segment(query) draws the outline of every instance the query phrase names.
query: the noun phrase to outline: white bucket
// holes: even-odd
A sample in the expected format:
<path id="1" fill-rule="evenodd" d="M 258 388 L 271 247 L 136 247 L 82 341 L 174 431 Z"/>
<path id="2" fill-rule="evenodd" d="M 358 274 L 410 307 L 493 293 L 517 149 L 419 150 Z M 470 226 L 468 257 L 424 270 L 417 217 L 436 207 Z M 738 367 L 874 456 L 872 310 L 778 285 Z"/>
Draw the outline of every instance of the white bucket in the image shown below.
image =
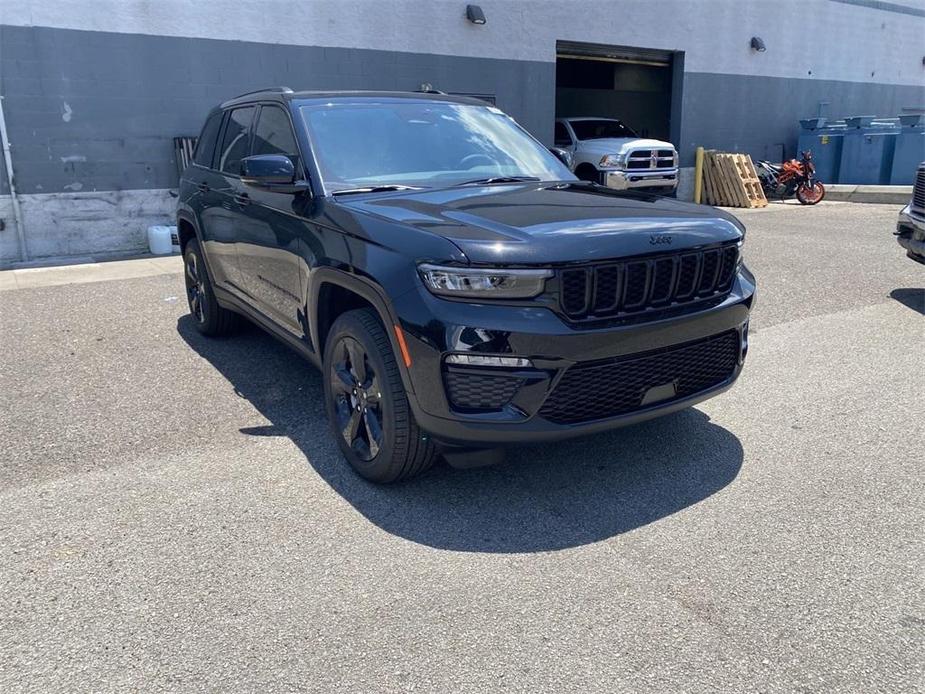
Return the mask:
<path id="1" fill-rule="evenodd" d="M 156 255 L 161 255 L 173 253 L 173 246 L 171 236 L 172 228 L 167 226 L 150 226 L 147 230 L 147 235 L 150 252 Z"/>

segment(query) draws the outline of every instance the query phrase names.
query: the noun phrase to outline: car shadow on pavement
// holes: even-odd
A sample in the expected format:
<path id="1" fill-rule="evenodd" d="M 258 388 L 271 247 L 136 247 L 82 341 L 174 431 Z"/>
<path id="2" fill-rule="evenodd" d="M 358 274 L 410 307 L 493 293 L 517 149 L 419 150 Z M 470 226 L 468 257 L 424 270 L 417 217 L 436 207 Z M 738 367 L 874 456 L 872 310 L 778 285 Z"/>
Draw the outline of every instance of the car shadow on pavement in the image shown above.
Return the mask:
<path id="1" fill-rule="evenodd" d="M 178 320 L 178 334 L 227 379 L 237 395 L 247 399 L 271 424 L 241 428 L 242 435 L 290 437 L 324 481 L 370 521 L 389 533 L 435 548 L 475 552 L 512 553 L 556 550 L 600 541 L 653 522 L 694 505 L 721 490 L 735 478 L 742 466 L 743 448 L 734 434 L 715 424 L 702 411 L 691 409 L 638 425 L 572 441 L 510 449 L 503 465 L 456 471 L 442 462 L 419 478 L 389 486 L 372 485 L 354 474 L 343 459 L 327 427 L 320 374 L 307 362 L 261 330 L 250 326 L 230 339 L 211 339 L 200 336 L 188 314 Z"/>
<path id="2" fill-rule="evenodd" d="M 925 289 L 921 288 L 898 288 L 890 291 L 890 296 L 898 302 L 919 313 L 925 316 Z"/>

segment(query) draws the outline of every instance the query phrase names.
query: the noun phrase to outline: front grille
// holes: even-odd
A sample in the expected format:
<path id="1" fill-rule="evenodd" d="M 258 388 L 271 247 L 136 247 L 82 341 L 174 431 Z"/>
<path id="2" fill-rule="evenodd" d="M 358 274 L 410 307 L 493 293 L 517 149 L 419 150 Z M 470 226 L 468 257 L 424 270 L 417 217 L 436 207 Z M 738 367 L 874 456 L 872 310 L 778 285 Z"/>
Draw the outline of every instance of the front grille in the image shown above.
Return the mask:
<path id="1" fill-rule="evenodd" d="M 636 313 L 654 309 L 660 309 L 724 295 L 731 289 L 738 261 L 739 249 L 737 242 L 716 248 L 603 264 L 559 270 L 560 308 L 572 320 L 584 320 Z"/>
<path id="2" fill-rule="evenodd" d="M 669 169 L 674 168 L 674 154 L 673 150 L 662 150 L 638 149 L 630 152 L 627 158 L 626 168 L 634 170 Z"/>
<path id="3" fill-rule="evenodd" d="M 523 379 L 505 375 L 487 375 L 472 373 L 454 369 L 445 373 L 445 380 L 448 397 L 454 408 L 468 410 L 498 410 L 509 402 L 523 383 Z"/>
<path id="4" fill-rule="evenodd" d="M 565 372 L 540 410 L 540 416 L 552 422 L 560 424 L 573 424 L 629 414 L 644 407 L 643 400 L 649 390 L 659 386 L 674 386 L 675 395 L 657 402 L 662 404 L 692 396 L 718 385 L 732 376 L 739 359 L 739 340 L 737 331 L 730 331 L 707 339 L 649 353 L 600 362 L 580 363 L 571 367 Z"/>
<path id="5" fill-rule="evenodd" d="M 912 205 L 913 207 L 925 212 L 925 168 L 919 168 L 917 172 L 916 180 L 914 185 Z"/>

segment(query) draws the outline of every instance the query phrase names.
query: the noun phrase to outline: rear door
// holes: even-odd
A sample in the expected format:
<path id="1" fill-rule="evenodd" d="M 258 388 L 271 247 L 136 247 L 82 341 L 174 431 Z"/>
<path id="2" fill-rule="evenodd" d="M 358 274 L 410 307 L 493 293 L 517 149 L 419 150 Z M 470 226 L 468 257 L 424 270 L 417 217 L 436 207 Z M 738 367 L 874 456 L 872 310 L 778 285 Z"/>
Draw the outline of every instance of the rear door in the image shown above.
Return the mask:
<path id="1" fill-rule="evenodd" d="M 233 239 L 225 219 L 226 213 L 222 206 L 222 198 L 219 191 L 223 184 L 222 176 L 214 169 L 217 153 L 221 146 L 221 136 L 227 112 L 217 110 L 208 118 L 197 143 L 192 165 L 184 175 L 196 188 L 190 203 L 198 215 L 201 242 L 204 248 L 213 282 L 218 286 L 225 288 L 232 282 L 236 269 L 233 252 Z"/>
<path id="2" fill-rule="evenodd" d="M 240 203 L 244 221 L 239 230 L 236 251 L 244 289 L 256 308 L 292 334 L 302 337 L 303 329 L 301 321 L 304 312 L 302 307 L 299 266 L 299 238 L 305 224 L 302 216 L 304 200 L 299 196 L 247 187 L 241 197 Z M 294 133 L 288 110 L 277 104 L 263 104 L 258 112 L 250 151 L 251 155 L 270 154 L 286 155 L 293 162 L 297 179 L 304 178 L 302 159 Z"/>
<path id="3" fill-rule="evenodd" d="M 216 151 L 212 181 L 215 202 L 210 223 L 210 241 L 213 247 L 210 260 L 219 264 L 227 289 L 242 297 L 246 295 L 238 265 L 235 245 L 239 240 L 239 235 L 245 221 L 243 207 L 246 203 L 246 189 L 240 179 L 240 163 L 249 151 L 252 132 L 251 128 L 257 109 L 255 105 L 234 108 L 227 113 L 219 146 Z"/>

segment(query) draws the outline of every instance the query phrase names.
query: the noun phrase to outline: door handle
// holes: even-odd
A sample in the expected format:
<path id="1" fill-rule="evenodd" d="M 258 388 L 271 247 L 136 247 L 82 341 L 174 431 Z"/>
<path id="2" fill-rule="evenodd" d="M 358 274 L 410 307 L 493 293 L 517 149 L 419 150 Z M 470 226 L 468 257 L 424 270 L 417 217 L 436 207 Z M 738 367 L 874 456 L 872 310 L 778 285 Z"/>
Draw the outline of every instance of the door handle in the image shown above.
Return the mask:
<path id="1" fill-rule="evenodd" d="M 233 197 L 234 201 L 240 205 L 246 205 L 250 204 L 250 199 L 248 193 L 236 193 Z"/>
<path id="2" fill-rule="evenodd" d="M 201 183 L 198 183 L 197 187 L 199 191 L 205 193 L 205 192 L 209 192 L 210 188 L 208 184 L 204 182 L 199 182 Z"/>

